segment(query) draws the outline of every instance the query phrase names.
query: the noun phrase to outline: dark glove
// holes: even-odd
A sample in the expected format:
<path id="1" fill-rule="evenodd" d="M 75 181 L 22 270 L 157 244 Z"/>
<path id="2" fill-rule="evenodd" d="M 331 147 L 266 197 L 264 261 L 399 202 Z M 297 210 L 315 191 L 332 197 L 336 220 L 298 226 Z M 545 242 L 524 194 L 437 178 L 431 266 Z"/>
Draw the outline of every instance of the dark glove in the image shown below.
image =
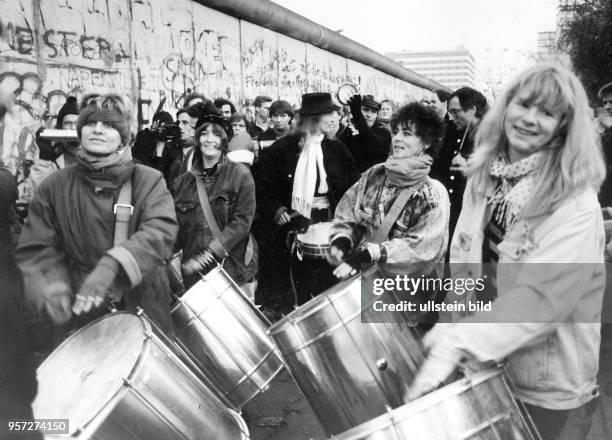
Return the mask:
<path id="1" fill-rule="evenodd" d="M 354 118 L 356 115 L 361 113 L 362 97 L 361 95 L 356 94 L 351 97 L 347 102 L 347 104 L 349 107 L 352 114 Z"/>
<path id="2" fill-rule="evenodd" d="M 61 149 L 50 140 L 42 139 L 39 134 L 45 129 L 41 126 L 37 131 L 35 137 L 37 145 L 39 149 L 39 158 L 43 160 L 51 161 L 55 161 L 62 153 Z"/>
<path id="3" fill-rule="evenodd" d="M 345 256 L 350 254 L 352 251 L 352 245 L 351 240 L 347 237 L 339 237 L 335 239 L 330 243 L 330 247 L 334 246 L 339 249 L 338 250 L 342 251 Z"/>
<path id="4" fill-rule="evenodd" d="M 360 248 L 355 251 L 352 255 L 345 259 L 345 262 L 354 268 L 359 269 L 362 264 L 367 264 L 373 262 L 370 254 L 366 248 Z"/>
<path id="5" fill-rule="evenodd" d="M 76 296 L 76 300 L 73 306 L 73 312 L 78 315 L 83 312 L 88 312 L 93 307 L 98 306 L 103 302 L 106 295 L 113 296 L 114 292 L 112 290 L 115 280 L 120 271 L 120 265 L 118 261 L 109 256 L 103 256 L 100 260 L 92 272 L 88 275 Z M 116 302 L 122 298 L 113 298 Z"/>

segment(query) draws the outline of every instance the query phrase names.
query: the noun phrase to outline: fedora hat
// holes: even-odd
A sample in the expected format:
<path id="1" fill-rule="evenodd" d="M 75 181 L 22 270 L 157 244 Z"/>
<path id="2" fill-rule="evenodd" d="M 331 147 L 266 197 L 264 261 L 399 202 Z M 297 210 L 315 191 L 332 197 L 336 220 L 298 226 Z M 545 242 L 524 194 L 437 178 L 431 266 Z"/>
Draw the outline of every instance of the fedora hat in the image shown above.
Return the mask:
<path id="1" fill-rule="evenodd" d="M 316 115 L 333 112 L 340 109 L 340 107 L 334 104 L 329 93 L 309 93 L 302 95 L 302 106 L 299 110 L 295 111 L 301 115 Z"/>

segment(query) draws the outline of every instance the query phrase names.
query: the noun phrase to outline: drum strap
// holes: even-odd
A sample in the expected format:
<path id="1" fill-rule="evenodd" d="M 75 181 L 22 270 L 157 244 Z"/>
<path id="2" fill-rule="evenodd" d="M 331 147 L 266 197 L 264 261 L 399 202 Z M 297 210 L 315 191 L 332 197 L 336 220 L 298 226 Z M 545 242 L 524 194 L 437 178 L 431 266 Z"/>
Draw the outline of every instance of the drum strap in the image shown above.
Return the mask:
<path id="1" fill-rule="evenodd" d="M 118 197 L 117 202 L 114 206 L 115 221 L 114 246 L 115 247 L 128 240 L 129 234 L 129 222 L 134 209 L 132 202 L 132 177 L 130 176 L 121 187 Z"/>
<path id="2" fill-rule="evenodd" d="M 417 186 L 408 187 L 402 190 L 396 199 L 388 213 L 384 218 L 380 227 L 373 236 L 372 241 L 375 243 L 379 244 L 387 240 L 390 230 L 397 220 L 411 196 L 418 190 L 420 189 L 422 185 L 415 185 Z"/>
<path id="3" fill-rule="evenodd" d="M 214 237 L 222 244 L 220 239 L 222 235 L 216 219 L 214 217 L 209 201 L 203 180 L 194 175 L 196 182 L 198 197 L 206 220 Z M 249 238 L 244 259 L 244 264 L 248 265 L 253 256 L 253 241 L 249 232 Z"/>

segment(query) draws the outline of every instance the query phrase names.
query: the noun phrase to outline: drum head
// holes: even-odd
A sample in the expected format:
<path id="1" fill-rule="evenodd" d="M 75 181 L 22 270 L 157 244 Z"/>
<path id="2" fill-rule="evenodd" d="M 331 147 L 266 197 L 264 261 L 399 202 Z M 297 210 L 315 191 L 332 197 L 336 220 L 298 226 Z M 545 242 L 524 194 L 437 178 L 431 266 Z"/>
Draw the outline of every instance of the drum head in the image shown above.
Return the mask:
<path id="1" fill-rule="evenodd" d="M 337 92 L 337 98 L 340 103 L 344 105 L 347 105 L 349 99 L 354 95 L 359 94 L 359 90 L 357 86 L 351 83 L 347 83 L 340 86 Z"/>
<path id="2" fill-rule="evenodd" d="M 297 239 L 301 242 L 305 244 L 323 246 L 327 247 L 329 242 L 329 234 L 332 226 L 332 222 L 323 222 L 321 223 L 317 223 L 309 226 L 308 230 L 305 233 L 297 235 Z"/>
<path id="3" fill-rule="evenodd" d="M 61 344 L 44 362 L 37 370 L 38 394 L 32 405 L 34 417 L 49 419 L 57 418 L 70 420 L 70 433 L 86 425 L 99 413 L 124 386 L 123 379 L 129 378 L 141 354 L 146 340 L 145 336 L 146 324 L 140 317 L 126 313 L 115 313 L 103 317 L 81 329 Z"/>

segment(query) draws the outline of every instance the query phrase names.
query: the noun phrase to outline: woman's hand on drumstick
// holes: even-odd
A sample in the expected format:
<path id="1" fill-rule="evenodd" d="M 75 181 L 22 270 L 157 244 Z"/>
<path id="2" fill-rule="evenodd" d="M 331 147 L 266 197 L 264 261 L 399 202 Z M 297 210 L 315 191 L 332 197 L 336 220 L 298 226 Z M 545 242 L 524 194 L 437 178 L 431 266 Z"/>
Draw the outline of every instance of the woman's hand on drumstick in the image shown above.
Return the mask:
<path id="1" fill-rule="evenodd" d="M 456 332 L 452 324 L 444 323 L 438 323 L 427 333 L 423 339 L 423 344 L 425 349 L 428 353 L 425 361 L 419 370 L 407 393 L 404 396 L 404 402 L 406 403 L 432 391 L 445 381 L 455 370 L 462 360 L 464 356 L 464 352 L 459 348 L 459 344 L 456 337 Z"/>
<path id="2" fill-rule="evenodd" d="M 287 224 L 291 221 L 291 217 L 286 207 L 282 207 L 277 210 L 277 211 L 274 218 L 274 222 L 278 225 L 281 226 Z"/>
<path id="3" fill-rule="evenodd" d="M 207 249 L 201 253 L 186 261 L 183 265 L 183 271 L 186 275 L 190 275 L 216 263 L 216 260 L 213 253 Z"/>
<path id="4" fill-rule="evenodd" d="M 68 285 L 60 282 L 55 282 L 48 285 L 46 291 L 46 299 L 44 304 L 46 312 L 56 325 L 60 325 L 69 321 L 72 315 L 71 306 L 72 291 Z"/>
<path id="5" fill-rule="evenodd" d="M 334 276 L 342 280 L 347 278 L 357 273 L 357 270 L 353 267 L 347 263 L 342 263 L 336 267 L 333 272 Z"/>
<path id="6" fill-rule="evenodd" d="M 329 263 L 334 266 L 337 266 L 341 264 L 344 260 L 345 255 L 343 250 L 342 250 L 338 247 L 337 246 L 332 244 L 329 248 L 326 258 Z"/>

